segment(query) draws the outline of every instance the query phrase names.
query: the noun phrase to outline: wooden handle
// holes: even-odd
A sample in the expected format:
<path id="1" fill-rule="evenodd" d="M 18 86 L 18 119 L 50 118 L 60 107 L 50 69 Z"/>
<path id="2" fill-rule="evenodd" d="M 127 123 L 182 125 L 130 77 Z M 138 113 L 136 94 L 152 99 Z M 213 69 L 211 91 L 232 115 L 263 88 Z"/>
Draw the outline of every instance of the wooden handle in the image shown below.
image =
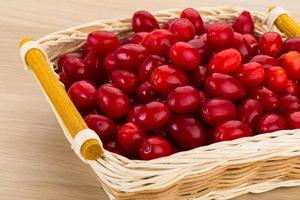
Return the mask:
<path id="1" fill-rule="evenodd" d="M 49 98 L 51 102 L 54 106 L 57 112 L 73 138 L 76 136 L 79 131 L 83 130 L 88 128 L 85 122 L 76 108 L 68 96 L 64 88 L 59 81 L 53 72 L 53 71 L 43 54 L 39 49 L 35 49 L 33 48 L 28 51 L 25 57 L 25 61 L 31 68 Z M 84 158 L 88 160 L 95 160 L 103 155 L 103 150 L 99 142 L 95 139 L 90 139 L 85 142 L 81 148 L 81 153 Z M 27 42 L 32 40 L 28 38 L 24 38 L 20 43 L 20 47 Z"/>
<path id="2" fill-rule="evenodd" d="M 284 13 L 284 14 L 279 15 L 275 22 L 276 26 L 283 32 L 288 36 L 295 37 L 299 37 L 300 35 L 300 28 L 296 21 L 290 16 L 289 15 Z M 270 12 L 277 7 L 272 7 L 270 8 L 269 8 L 268 12 Z"/>

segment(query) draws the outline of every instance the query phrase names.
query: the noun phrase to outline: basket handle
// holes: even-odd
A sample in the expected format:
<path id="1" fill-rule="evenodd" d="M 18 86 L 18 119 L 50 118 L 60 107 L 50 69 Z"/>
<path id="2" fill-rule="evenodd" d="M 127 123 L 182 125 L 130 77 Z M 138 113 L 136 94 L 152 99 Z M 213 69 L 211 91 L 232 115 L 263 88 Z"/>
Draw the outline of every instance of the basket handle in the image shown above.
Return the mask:
<path id="1" fill-rule="evenodd" d="M 275 23 L 278 28 L 288 36 L 295 37 L 299 37 L 300 35 L 300 28 L 296 21 L 292 18 L 284 8 L 280 7 L 270 7 L 268 11 L 269 13 L 269 15 L 267 19 L 267 23 L 270 27 L 271 26 Z"/>
<path id="2" fill-rule="evenodd" d="M 81 139 L 85 137 L 79 137 L 78 133 L 86 133 L 86 130 L 89 130 L 88 127 L 78 111 L 68 96 L 64 88 L 56 76 L 51 66 L 48 61 L 46 56 L 42 50 L 38 48 L 33 47 L 28 49 L 25 53 L 24 57 L 24 61 L 30 68 L 34 73 L 46 94 L 66 127 L 75 141 L 77 137 Z M 96 139 L 91 137 L 93 139 L 87 139 L 83 142 L 79 148 L 80 156 L 87 160 L 95 160 L 103 156 L 103 148 L 100 139 Z M 32 40 L 28 38 L 24 38 L 20 43 L 20 48 L 28 42 L 32 42 Z"/>

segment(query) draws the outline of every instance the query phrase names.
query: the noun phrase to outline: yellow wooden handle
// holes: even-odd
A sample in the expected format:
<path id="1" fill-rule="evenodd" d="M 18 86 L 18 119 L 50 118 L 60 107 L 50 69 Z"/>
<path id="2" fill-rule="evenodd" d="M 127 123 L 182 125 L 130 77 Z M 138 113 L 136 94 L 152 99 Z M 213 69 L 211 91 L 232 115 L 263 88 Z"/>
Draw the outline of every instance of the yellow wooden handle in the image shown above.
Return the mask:
<path id="1" fill-rule="evenodd" d="M 88 128 L 85 122 L 76 108 L 68 96 L 65 90 L 53 72 L 53 71 L 43 54 L 39 49 L 35 49 L 33 48 L 28 51 L 25 57 L 25 61 L 31 68 L 49 98 L 51 102 L 54 106 L 57 112 L 73 138 L 76 136 L 79 131 L 83 130 Z M 102 147 L 96 139 L 90 139 L 85 142 L 81 148 L 81 153 L 84 158 L 88 160 L 95 160 L 104 155 Z M 28 38 L 24 38 L 20 43 L 20 47 L 27 42 L 32 40 Z"/>
<path id="2" fill-rule="evenodd" d="M 275 23 L 278 28 L 288 36 L 295 37 L 299 37 L 300 35 L 300 28 L 296 21 L 290 16 L 287 14 L 282 14 L 276 19 Z M 268 12 L 270 12 L 277 7 L 272 7 L 270 8 L 269 8 Z"/>

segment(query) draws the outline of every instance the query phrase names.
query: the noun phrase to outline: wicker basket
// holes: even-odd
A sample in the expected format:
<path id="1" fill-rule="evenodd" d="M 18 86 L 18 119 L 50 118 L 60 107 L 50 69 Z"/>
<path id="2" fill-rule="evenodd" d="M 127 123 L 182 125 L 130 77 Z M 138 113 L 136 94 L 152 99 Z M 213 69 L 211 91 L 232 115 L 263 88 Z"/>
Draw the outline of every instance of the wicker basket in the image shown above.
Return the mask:
<path id="1" fill-rule="evenodd" d="M 300 185 L 300 130 L 287 130 L 244 138 L 226 142 L 222 142 L 174 154 L 168 157 L 147 161 L 130 160 L 122 156 L 104 150 L 102 158 L 86 161 L 96 173 L 102 186 L 111 199 L 137 200 L 160 199 L 166 200 L 181 199 L 197 199 L 202 200 L 223 199 L 229 199 L 249 192 L 256 193 L 264 192 L 275 188 Z M 111 31 L 123 38 L 131 34 L 131 18 L 116 20 L 99 21 L 50 34 L 38 40 L 53 67 L 57 58 L 64 53 L 78 50 L 83 44 L 89 32 L 100 29 Z M 199 8 L 198 10 L 201 14 L 205 22 L 225 21 L 230 23 L 244 10 L 240 8 Z M 252 11 L 253 18 L 255 22 L 255 33 L 259 35 L 270 30 L 280 32 L 275 26 L 266 26 L 266 14 Z M 162 23 L 179 15 L 182 10 L 176 9 L 155 12 L 155 17 Z M 58 114 L 56 113 L 66 136 L 69 141 L 73 144 L 73 138 Z M 52 107 L 56 112 L 56 106 Z"/>

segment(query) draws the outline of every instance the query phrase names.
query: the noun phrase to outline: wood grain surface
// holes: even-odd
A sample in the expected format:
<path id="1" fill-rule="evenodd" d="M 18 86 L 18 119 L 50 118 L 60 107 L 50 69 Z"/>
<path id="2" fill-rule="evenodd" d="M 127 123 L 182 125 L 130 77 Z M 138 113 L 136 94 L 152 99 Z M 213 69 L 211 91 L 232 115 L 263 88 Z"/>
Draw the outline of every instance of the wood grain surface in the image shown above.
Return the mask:
<path id="1" fill-rule="evenodd" d="M 71 149 L 69 144 L 64 137 L 55 117 L 41 92 L 30 71 L 25 71 L 18 54 L 18 43 L 22 37 L 27 36 L 38 38 L 48 33 L 95 20 L 123 17 L 128 16 L 136 10 L 141 9 L 146 9 L 150 11 L 156 11 L 161 9 L 209 6 L 241 6 L 249 9 L 265 11 L 269 6 L 282 6 L 289 10 L 299 23 L 300 19 L 299 13 L 300 5 L 299 1 L 291 0 L 188 0 L 76 0 L 0 0 L 0 127 L 0 200 L 105 200 L 109 199 L 101 188 L 92 170 L 78 159 Z M 276 190 L 261 194 L 249 194 L 236 198 L 236 200 L 296 200 L 300 199 L 300 188 L 295 187 Z"/>

